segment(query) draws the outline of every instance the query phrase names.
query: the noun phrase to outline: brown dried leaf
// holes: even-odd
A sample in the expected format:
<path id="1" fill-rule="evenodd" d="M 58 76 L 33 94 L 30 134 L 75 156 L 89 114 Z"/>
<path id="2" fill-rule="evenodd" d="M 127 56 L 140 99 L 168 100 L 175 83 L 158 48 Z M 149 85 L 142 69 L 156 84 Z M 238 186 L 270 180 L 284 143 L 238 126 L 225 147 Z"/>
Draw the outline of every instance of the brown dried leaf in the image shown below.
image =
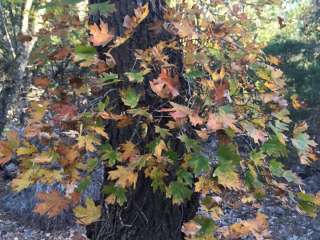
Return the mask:
<path id="1" fill-rule="evenodd" d="M 70 201 L 66 197 L 62 196 L 59 192 L 55 191 L 48 193 L 41 192 L 37 194 L 37 197 L 41 203 L 37 204 L 33 211 L 40 214 L 41 215 L 48 215 L 49 218 L 51 218 L 59 215 L 62 211 L 67 209 L 69 205 Z"/>

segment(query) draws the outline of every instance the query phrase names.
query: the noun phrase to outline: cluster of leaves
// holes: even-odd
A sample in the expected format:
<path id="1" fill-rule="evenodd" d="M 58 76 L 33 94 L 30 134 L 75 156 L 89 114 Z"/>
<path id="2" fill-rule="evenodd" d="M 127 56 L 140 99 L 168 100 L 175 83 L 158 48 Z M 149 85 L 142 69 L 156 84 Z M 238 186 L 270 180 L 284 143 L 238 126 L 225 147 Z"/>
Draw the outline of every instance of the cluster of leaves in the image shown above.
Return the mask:
<path id="1" fill-rule="evenodd" d="M 149 29 L 156 34 L 164 30 L 173 35 L 172 39 L 160 42 L 151 48 L 143 50 L 135 48 L 135 57 L 139 68 L 122 76 L 113 73 L 115 62 L 111 52 L 131 39 L 139 25 L 149 16 L 149 5 L 138 6 L 131 16 L 127 15 L 123 20 L 124 34 L 116 37 L 106 21 L 89 25 L 91 47 L 86 43 L 83 25 L 77 14 L 68 4 L 47 8 L 47 13 L 44 17 L 46 29 L 41 32 L 42 39 L 34 53 L 34 65 L 38 72 L 46 72 L 49 66 L 54 68 L 52 76 L 42 75 L 34 79 L 34 85 L 42 89 L 40 99 L 31 102 L 29 110 L 29 120 L 22 137 L 14 132 L 7 132 L 7 141 L 0 141 L 0 163 L 4 164 L 15 158 L 19 159 L 21 168 L 19 176 L 12 181 L 13 190 L 20 191 L 39 181 L 48 184 L 59 182 L 65 185 L 67 190 L 64 196 L 57 192 L 39 194 L 40 204 L 35 208 L 36 212 L 52 217 L 71 206 L 75 206 L 74 213 L 80 223 L 89 224 L 99 219 L 101 206 L 97 206 L 88 198 L 84 207 L 79 205 L 81 192 L 90 184 L 90 174 L 100 164 L 108 168 L 107 177 L 110 184 L 104 187 L 105 201 L 109 204 L 125 205 L 127 190 L 136 187 L 138 176 L 142 173 L 151 180 L 152 189 L 161 191 L 177 205 L 189 200 L 195 191 L 202 195 L 202 206 L 211 218 L 199 216 L 184 225 L 184 233 L 194 239 L 212 239 L 213 223 L 221 214 L 219 197 L 224 190 L 236 191 L 240 194 L 250 196 L 251 201 L 265 195 L 266 185 L 280 192 L 283 198 L 292 195 L 288 183 L 302 184 L 300 178 L 291 171 L 285 169 L 279 158 L 287 156 L 287 146 L 292 145 L 296 148 L 302 164 L 309 164 L 317 159 L 313 152 L 315 143 L 306 132 L 307 126 L 304 122 L 296 125 L 292 133 L 289 131 L 291 122 L 287 108 L 288 104 L 284 97 L 286 85 L 282 73 L 277 66 L 279 61 L 276 57 L 263 54 L 260 45 L 256 43 L 250 19 L 243 11 L 245 3 L 226 3 L 222 1 L 200 1 L 172 2 L 166 10 L 164 19 L 150 24 Z M 225 237 L 253 235 L 260 238 L 268 235 L 266 217 L 259 213 L 256 219 L 244 221 L 219 231 Z M 123 129 L 132 125 L 137 129 L 130 139 L 116 147 L 108 141 L 110 134 L 103 127 L 111 121 L 116 128 Z M 218 136 L 217 164 L 202 154 L 202 142 L 207 140 L 210 135 Z M 299 208 L 314 216 L 320 197 L 299 193 Z M 177 73 L 177 66 L 172 66 L 167 49 L 182 51 L 183 55 L 183 77 Z M 105 16 L 116 10 L 113 4 L 104 3 L 89 8 L 94 12 L 103 7 Z M 98 59 L 93 47 L 107 46 L 106 61 Z M 147 93 L 163 104 L 156 108 L 143 99 Z M 249 141 L 250 152 L 239 152 L 239 146 L 243 145 L 242 137 Z M 145 148 L 140 147 L 138 139 L 145 139 L 149 134 L 154 136 Z M 161 70 L 155 79 L 148 80 L 155 67 Z M 174 145 L 177 141 L 184 146 L 183 152 L 178 152 Z M 80 72 L 78 66 L 82 67 L 86 73 L 85 77 L 74 74 Z M 116 99 L 109 98 L 110 92 L 116 92 Z M 256 7 L 256 11 L 263 11 L 263 4 Z M 119 112 L 119 103 L 124 111 Z"/>

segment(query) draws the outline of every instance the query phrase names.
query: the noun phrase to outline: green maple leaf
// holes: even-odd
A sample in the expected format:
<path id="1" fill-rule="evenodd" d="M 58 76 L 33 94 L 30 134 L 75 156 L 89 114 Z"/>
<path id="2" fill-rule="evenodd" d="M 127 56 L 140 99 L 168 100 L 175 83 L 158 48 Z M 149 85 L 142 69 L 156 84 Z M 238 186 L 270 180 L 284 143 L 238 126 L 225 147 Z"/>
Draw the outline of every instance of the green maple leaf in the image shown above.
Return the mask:
<path id="1" fill-rule="evenodd" d="M 225 163 L 227 164 L 219 164 L 217 168 L 215 170 L 213 176 L 216 177 L 217 177 L 218 181 L 219 184 L 227 188 L 237 190 L 241 188 L 241 182 L 239 174 L 236 172 L 231 164 Z"/>
<path id="2" fill-rule="evenodd" d="M 166 190 L 166 196 L 172 198 L 172 202 L 175 204 L 180 204 L 184 202 L 185 200 L 190 199 L 190 198 L 192 194 L 192 190 L 179 181 L 175 181 L 170 183 Z"/>
<path id="3" fill-rule="evenodd" d="M 100 3 L 90 4 L 89 7 L 89 11 L 91 15 L 97 15 L 99 13 L 106 16 L 111 15 L 114 11 L 115 13 L 116 9 L 115 4 L 112 4 L 108 2 L 102 2 L 104 3 Z"/>
<path id="4" fill-rule="evenodd" d="M 293 182 L 297 184 L 302 184 L 302 180 L 296 174 L 290 170 L 286 170 L 285 171 L 284 166 L 282 163 L 275 160 L 271 160 L 270 163 L 269 168 L 272 174 L 273 175 L 277 177 L 281 177 L 285 178 L 288 182 Z"/>
<path id="5" fill-rule="evenodd" d="M 139 72 L 127 72 L 126 75 L 131 83 L 132 82 L 142 83 L 144 79 L 144 77 L 143 73 Z"/>
<path id="6" fill-rule="evenodd" d="M 200 174 L 202 172 L 208 171 L 210 166 L 209 165 L 209 159 L 199 154 L 192 154 L 190 160 L 188 162 L 191 167 L 196 175 Z"/>
<path id="7" fill-rule="evenodd" d="M 126 194 L 126 189 L 112 185 L 107 185 L 103 187 L 103 190 L 102 190 L 105 195 L 112 195 L 116 198 L 116 202 L 121 206 L 127 201 Z"/>
<path id="8" fill-rule="evenodd" d="M 82 192 L 87 189 L 91 182 L 91 177 L 89 176 L 85 176 L 87 177 L 82 178 L 78 185 L 77 189 L 76 190 L 76 191 L 81 193 Z"/>
<path id="9" fill-rule="evenodd" d="M 94 47 L 86 45 L 79 45 L 75 47 L 75 62 L 82 62 L 84 61 L 89 62 L 94 60 L 95 58 L 96 53 L 96 49 Z"/>
<path id="10" fill-rule="evenodd" d="M 89 173 L 93 171 L 94 171 L 94 170 L 98 164 L 98 159 L 96 158 L 91 158 L 93 159 L 89 159 L 87 165 L 87 172 L 89 172 Z"/>
<path id="11" fill-rule="evenodd" d="M 263 144 L 261 148 L 267 155 L 274 157 L 283 157 L 287 156 L 287 149 L 285 145 L 284 146 L 274 134 L 267 142 Z"/>
<path id="12" fill-rule="evenodd" d="M 138 104 L 140 97 L 140 95 L 136 93 L 135 89 L 132 88 L 128 88 L 128 89 L 123 90 L 120 92 L 122 101 L 125 105 L 130 107 L 131 108 L 135 108 Z"/>
<path id="13" fill-rule="evenodd" d="M 231 144 L 228 144 L 224 145 L 220 145 L 217 152 L 217 156 L 219 161 L 219 163 L 224 163 L 229 162 L 233 165 L 235 165 L 239 164 L 241 159 L 239 154 L 237 152 L 235 145 Z"/>
<path id="14" fill-rule="evenodd" d="M 292 143 L 296 149 L 297 149 L 299 154 L 305 153 L 311 147 L 316 145 L 316 143 L 312 140 L 311 140 L 309 135 L 306 133 L 300 133 L 292 139 Z"/>
<path id="15" fill-rule="evenodd" d="M 202 149 L 201 148 L 200 142 L 194 139 L 189 138 L 186 134 L 182 134 L 179 138 L 185 145 L 187 152 L 198 152 Z"/>
<path id="16" fill-rule="evenodd" d="M 201 236 L 202 235 L 211 235 L 214 231 L 216 228 L 216 226 L 212 218 L 210 218 L 202 216 L 196 216 L 193 220 L 201 226 L 200 230 L 198 234 Z"/>
<path id="17" fill-rule="evenodd" d="M 192 186 L 193 182 L 193 175 L 189 172 L 183 169 L 179 169 L 177 172 L 177 180 L 182 183 L 189 186 Z"/>
<path id="18" fill-rule="evenodd" d="M 310 194 L 302 193 L 304 192 L 300 192 L 297 194 L 298 200 L 298 207 L 304 212 L 311 217 L 316 217 L 320 207 L 320 202 L 319 198 Z"/>
<path id="19" fill-rule="evenodd" d="M 111 166 L 115 165 L 120 158 L 120 154 L 116 151 L 114 150 L 110 144 L 107 143 L 101 146 L 101 148 L 102 153 L 101 158 L 102 160 L 107 161 L 109 166 Z"/>

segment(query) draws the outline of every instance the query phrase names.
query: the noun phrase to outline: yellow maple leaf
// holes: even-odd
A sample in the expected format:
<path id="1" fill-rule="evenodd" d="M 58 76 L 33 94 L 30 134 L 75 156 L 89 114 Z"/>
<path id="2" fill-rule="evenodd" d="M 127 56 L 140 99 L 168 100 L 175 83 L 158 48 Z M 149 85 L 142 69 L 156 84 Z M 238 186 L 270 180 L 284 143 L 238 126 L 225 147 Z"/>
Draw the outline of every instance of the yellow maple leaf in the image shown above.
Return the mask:
<path id="1" fill-rule="evenodd" d="M 25 155 L 30 155 L 36 152 L 37 150 L 35 146 L 31 144 L 27 143 L 26 142 L 25 147 L 21 147 L 16 150 L 16 152 L 18 156 Z"/>
<path id="2" fill-rule="evenodd" d="M 270 63 L 275 65 L 279 65 L 280 61 L 279 58 L 275 57 L 276 56 L 269 55 L 267 58 L 267 59 L 269 62 Z"/>
<path id="3" fill-rule="evenodd" d="M 113 181 L 116 180 L 116 185 L 120 186 L 124 188 L 132 186 L 135 188 L 138 176 L 138 174 L 130 169 L 126 167 L 121 166 L 117 166 L 117 170 L 109 171 L 108 174 L 108 179 Z"/>
<path id="4" fill-rule="evenodd" d="M 100 205 L 96 206 L 94 202 L 91 198 L 87 198 L 85 204 L 86 206 L 84 207 L 80 206 L 76 207 L 73 211 L 77 219 L 77 223 L 81 224 L 88 225 L 92 223 L 98 221 L 101 216 L 101 207 Z"/>
<path id="5" fill-rule="evenodd" d="M 42 153 L 34 158 L 32 161 L 35 163 L 39 163 L 40 164 L 45 163 L 49 163 L 53 160 L 51 156 L 50 157 L 49 153 L 43 152 L 45 153 Z"/>
<path id="6" fill-rule="evenodd" d="M 84 136 L 79 136 L 78 139 L 78 145 L 79 149 L 81 149 L 85 148 L 87 152 L 92 152 L 96 151 L 94 144 L 100 144 L 100 142 L 94 136 L 90 135 L 86 135 Z"/>
<path id="7" fill-rule="evenodd" d="M 92 130 L 103 137 L 107 139 L 109 138 L 107 133 L 105 132 L 103 127 L 91 127 Z"/>
<path id="8" fill-rule="evenodd" d="M 154 155 L 159 159 L 160 159 L 163 151 L 167 151 L 168 150 L 166 145 L 164 141 L 163 140 L 160 140 L 160 141 L 156 146 L 154 151 Z"/>
<path id="9" fill-rule="evenodd" d="M 226 228 L 222 228 L 218 231 L 222 232 L 223 236 L 227 239 L 236 239 L 250 235 L 252 235 L 258 240 L 270 239 L 270 234 L 268 230 L 268 225 L 267 216 L 261 213 L 257 213 L 257 215 L 255 219 L 245 220 L 247 221 L 241 221 L 230 226 Z"/>
<path id="10" fill-rule="evenodd" d="M 32 169 L 30 169 L 25 172 L 21 174 L 16 178 L 11 181 L 10 185 L 13 190 L 17 192 L 21 191 L 21 190 L 25 189 L 34 183 L 33 177 L 34 175 L 34 170 Z"/>
<path id="11" fill-rule="evenodd" d="M 129 160 L 134 157 L 139 153 L 135 144 L 134 145 L 131 141 L 127 141 L 127 142 L 121 145 L 122 155 L 121 153 L 121 158 L 126 161 L 127 160 Z"/>

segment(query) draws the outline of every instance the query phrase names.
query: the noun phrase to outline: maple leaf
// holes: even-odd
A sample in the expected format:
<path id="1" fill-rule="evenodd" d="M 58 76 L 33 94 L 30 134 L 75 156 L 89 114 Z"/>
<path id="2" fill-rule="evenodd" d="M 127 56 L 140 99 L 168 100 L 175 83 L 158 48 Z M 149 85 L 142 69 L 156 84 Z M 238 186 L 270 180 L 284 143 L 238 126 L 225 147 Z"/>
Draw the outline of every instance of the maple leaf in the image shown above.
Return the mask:
<path id="1" fill-rule="evenodd" d="M 242 182 L 241 182 L 239 174 L 229 167 L 226 167 L 221 165 L 216 168 L 214 172 L 214 177 L 215 175 L 218 179 L 218 183 L 223 186 L 230 189 L 237 190 L 241 190 L 242 188 Z"/>
<path id="2" fill-rule="evenodd" d="M 168 68 L 163 67 L 162 69 L 161 67 L 161 72 L 157 79 L 155 79 L 149 82 L 151 88 L 156 94 L 162 98 L 170 98 L 175 97 L 179 95 L 180 82 L 179 77 L 176 73 L 172 76 Z"/>
<path id="3" fill-rule="evenodd" d="M 259 144 L 260 142 L 263 143 L 267 140 L 267 133 L 262 130 L 255 128 L 255 126 L 253 124 L 249 123 L 241 123 L 241 124 L 247 132 L 250 137 L 252 137 L 255 143 Z"/>
<path id="4" fill-rule="evenodd" d="M 218 193 L 218 194 L 222 192 L 221 191 L 220 188 L 219 188 L 217 183 L 212 180 L 207 178 L 203 176 L 199 176 L 197 181 L 195 183 L 195 192 L 199 192 L 205 195 L 206 195 L 211 192 Z"/>
<path id="5" fill-rule="evenodd" d="M 304 101 L 300 101 L 297 95 L 293 95 L 289 98 L 291 99 L 293 108 L 297 110 L 301 109 L 305 107 L 306 107 L 306 103 Z"/>
<path id="6" fill-rule="evenodd" d="M 172 198 L 172 202 L 175 204 L 179 204 L 183 203 L 186 199 L 190 199 L 190 198 L 192 194 L 192 190 L 191 190 L 181 182 L 179 181 L 175 181 L 170 183 L 166 190 L 166 195 L 167 197 Z"/>
<path id="7" fill-rule="evenodd" d="M 65 59 L 69 56 L 71 52 L 70 49 L 66 48 L 67 47 L 62 47 L 51 53 L 48 57 L 50 60 L 60 60 L 60 61 Z"/>
<path id="8" fill-rule="evenodd" d="M 317 216 L 318 211 L 320 208 L 320 192 L 314 195 L 312 194 L 307 194 L 303 192 L 299 192 L 297 195 L 298 199 L 298 210 L 299 210 L 304 213 L 313 218 L 316 218 Z"/>
<path id="9" fill-rule="evenodd" d="M 10 161 L 17 149 L 20 143 L 19 137 L 17 132 L 12 130 L 5 133 L 7 139 L 5 142 L 4 140 L 0 141 L 0 165 L 4 164 Z"/>
<path id="10" fill-rule="evenodd" d="M 52 158 L 49 154 L 49 153 L 44 152 L 34 158 L 32 161 L 35 163 L 44 164 L 52 162 L 53 159 Z"/>
<path id="11" fill-rule="evenodd" d="M 230 128 L 237 132 L 240 130 L 235 125 L 237 121 L 234 114 L 228 113 L 218 113 L 220 114 L 213 113 L 209 113 L 209 117 L 207 123 L 207 125 L 208 129 L 214 132 L 215 132 L 222 129 Z"/>
<path id="12" fill-rule="evenodd" d="M 106 139 L 109 139 L 108 135 L 105 131 L 103 127 L 94 126 L 89 128 L 98 134 Z"/>
<path id="13" fill-rule="evenodd" d="M 161 139 L 155 147 L 154 152 L 154 156 L 158 157 L 157 158 L 157 159 L 161 159 L 161 156 L 163 151 L 167 151 L 168 150 L 166 145 L 164 141 L 162 140 Z"/>
<path id="14" fill-rule="evenodd" d="M 33 177 L 34 175 L 34 171 L 33 169 L 29 169 L 23 173 L 19 175 L 14 179 L 11 181 L 10 185 L 13 190 L 17 192 L 23 191 L 22 190 L 27 188 L 34 183 Z"/>
<path id="15" fill-rule="evenodd" d="M 219 229 L 220 232 L 222 232 L 223 236 L 228 239 L 237 239 L 240 237 L 245 237 L 249 235 L 253 235 L 257 240 L 261 240 L 268 239 L 271 237 L 270 233 L 268 230 L 268 225 L 267 216 L 261 213 L 257 213 L 257 215 L 255 219 L 248 220 L 244 221 L 240 221 L 239 223 L 236 223 L 228 227 Z"/>
<path id="16" fill-rule="evenodd" d="M 308 125 L 304 122 L 301 123 L 296 125 L 293 132 L 293 138 L 291 139 L 293 146 L 297 149 L 300 160 L 301 163 L 304 164 L 308 165 L 312 163 L 313 161 L 317 159 L 314 153 L 314 149 L 317 145 L 317 144 L 314 140 L 310 139 L 310 137 L 306 132 Z"/>
<path id="17" fill-rule="evenodd" d="M 134 159 L 137 155 L 139 152 L 136 145 L 131 142 L 132 141 L 127 141 L 126 143 L 122 144 L 121 145 L 122 154 L 121 155 L 122 160 L 128 161 L 126 160 Z"/>
<path id="18" fill-rule="evenodd" d="M 94 46 L 100 46 L 105 45 L 111 41 L 113 39 L 114 35 L 109 32 L 109 28 L 107 23 L 106 23 L 101 20 L 100 22 L 100 26 L 95 23 L 94 24 L 89 26 L 90 33 L 91 35 L 89 39 L 89 40 L 93 45 Z"/>
<path id="19" fill-rule="evenodd" d="M 189 222 L 184 223 L 181 230 L 186 236 L 191 237 L 195 236 L 199 231 L 201 229 L 201 225 L 200 225 L 193 221 L 189 221 Z"/>
<path id="20" fill-rule="evenodd" d="M 109 204 L 114 204 L 117 202 L 120 206 L 124 206 L 123 205 L 127 199 L 126 196 L 126 189 L 119 187 L 118 187 L 111 185 L 106 185 L 108 186 L 104 186 L 103 191 L 104 194 L 108 195 L 106 199 L 104 200 Z"/>
<path id="21" fill-rule="evenodd" d="M 125 105 L 130 107 L 131 108 L 135 108 L 138 104 L 140 97 L 140 95 L 136 93 L 135 89 L 131 88 L 126 88 L 128 89 L 125 89 L 120 92 L 121 98 L 123 102 Z"/>
<path id="22" fill-rule="evenodd" d="M 87 152 L 92 152 L 96 151 L 96 146 L 95 148 L 94 144 L 100 144 L 100 141 L 92 135 L 86 135 L 84 136 L 79 136 L 78 139 L 78 148 L 81 149 L 85 148 Z"/>
<path id="23" fill-rule="evenodd" d="M 58 123 L 62 121 L 69 121 L 75 118 L 75 117 L 77 113 L 77 109 L 74 105 L 62 102 L 60 103 L 53 104 L 52 109 L 55 114 L 54 119 L 53 117 L 54 122 Z"/>
<path id="24" fill-rule="evenodd" d="M 0 141 L 0 165 L 2 165 L 10 161 L 13 156 L 13 150 L 10 146 L 9 142 L 4 141 Z"/>
<path id="25" fill-rule="evenodd" d="M 216 104 L 217 103 L 223 103 L 224 99 L 228 96 L 229 83 L 226 81 L 222 81 L 219 83 L 215 83 L 215 87 L 213 91 L 213 98 Z M 220 77 L 221 75 L 221 71 L 219 75 Z M 223 74 L 224 76 L 224 73 Z"/>
<path id="26" fill-rule="evenodd" d="M 101 216 L 101 206 L 96 206 L 94 202 L 91 198 L 87 198 L 85 203 L 85 207 L 79 206 L 75 208 L 74 209 L 73 211 L 77 219 L 77 223 L 81 224 L 88 225 L 94 222 L 98 221 Z"/>
<path id="27" fill-rule="evenodd" d="M 117 185 L 124 188 L 132 186 L 135 188 L 138 176 L 138 174 L 129 168 L 121 166 L 117 166 L 117 170 L 113 170 L 108 172 L 108 179 L 111 180 L 116 180 L 116 185 Z"/>
<path id="28" fill-rule="evenodd" d="M 185 19 L 184 20 L 177 22 L 172 22 L 172 23 L 178 31 L 178 35 L 183 38 L 190 38 L 197 37 L 197 33 L 194 30 L 193 24 L 189 21 Z"/>
<path id="29" fill-rule="evenodd" d="M 200 173 L 208 171 L 210 166 L 209 165 L 209 159 L 204 156 L 203 156 L 199 154 L 192 154 L 190 160 L 188 162 L 193 170 L 193 172 L 197 175 L 201 174 Z"/>
<path id="30" fill-rule="evenodd" d="M 42 192 L 37 193 L 37 198 L 39 199 L 40 203 L 39 202 L 33 210 L 33 211 L 40 214 L 41 215 L 46 215 L 50 218 L 57 216 L 69 207 L 70 200 L 63 196 L 57 191 L 53 191 L 48 193 Z"/>
<path id="31" fill-rule="evenodd" d="M 74 147 L 72 146 L 68 146 L 64 144 L 60 143 L 57 149 L 57 151 L 60 155 L 60 159 L 59 161 L 63 166 L 72 165 L 80 155 L 79 151 Z"/>
<path id="32" fill-rule="evenodd" d="M 50 82 L 49 78 L 47 77 L 37 77 L 33 79 L 33 84 L 38 87 L 45 88 L 47 88 L 49 86 Z"/>
<path id="33" fill-rule="evenodd" d="M 169 112 L 171 116 L 174 120 L 179 121 L 185 119 L 187 116 L 193 126 L 201 125 L 204 123 L 204 119 L 203 118 L 199 116 L 197 112 L 185 106 L 172 102 L 169 103 L 174 107 L 170 108 L 164 108 L 159 111 L 162 112 Z"/>
<path id="34" fill-rule="evenodd" d="M 124 43 L 131 37 L 135 30 L 138 26 L 149 14 L 149 5 L 147 2 L 146 4 L 142 6 L 138 6 L 135 10 L 134 8 L 134 16 L 130 17 L 129 15 L 126 15 L 123 22 L 123 26 L 127 29 L 124 34 L 123 36 L 119 37 L 118 36 L 114 42 L 113 48 L 117 47 Z"/>
<path id="35" fill-rule="evenodd" d="M 26 142 L 24 147 L 19 147 L 16 151 L 17 155 L 19 156 L 26 155 L 30 155 L 36 152 L 37 152 L 37 148 L 33 145 L 28 143 L 29 142 Z"/>
<path id="36" fill-rule="evenodd" d="M 279 65 L 280 61 L 281 62 L 277 57 L 271 55 L 270 54 L 267 58 L 270 63 L 274 65 Z"/>

